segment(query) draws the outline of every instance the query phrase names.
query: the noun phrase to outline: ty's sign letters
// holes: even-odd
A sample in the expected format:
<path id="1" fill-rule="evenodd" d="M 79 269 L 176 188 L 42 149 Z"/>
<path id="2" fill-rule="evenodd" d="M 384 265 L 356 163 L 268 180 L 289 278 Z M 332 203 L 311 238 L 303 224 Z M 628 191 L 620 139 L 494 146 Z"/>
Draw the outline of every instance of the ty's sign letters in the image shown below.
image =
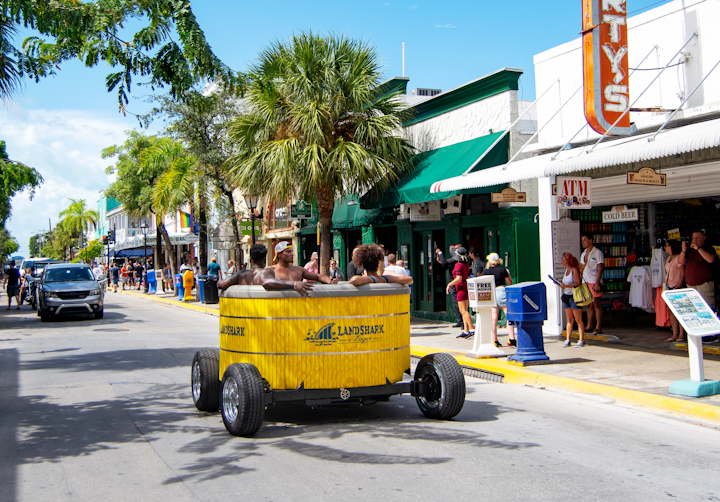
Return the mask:
<path id="1" fill-rule="evenodd" d="M 629 87 L 627 21 L 626 0 L 583 0 L 582 17 L 583 57 L 585 101 L 585 115 L 589 125 L 600 134 L 607 132 L 629 106 Z M 635 130 L 635 126 L 630 123 L 629 113 L 626 113 L 610 133 L 614 135 L 631 135 Z"/>

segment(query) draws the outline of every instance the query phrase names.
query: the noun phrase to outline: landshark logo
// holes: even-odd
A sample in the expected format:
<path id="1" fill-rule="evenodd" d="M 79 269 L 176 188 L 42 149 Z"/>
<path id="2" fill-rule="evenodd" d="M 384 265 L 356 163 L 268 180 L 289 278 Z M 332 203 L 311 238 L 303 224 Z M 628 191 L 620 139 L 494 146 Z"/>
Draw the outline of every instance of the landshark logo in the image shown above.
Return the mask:
<path id="1" fill-rule="evenodd" d="M 372 335 L 379 335 L 385 333 L 385 326 L 380 324 L 376 325 L 348 326 L 340 326 L 335 330 L 335 323 L 331 323 L 324 326 L 314 333 L 312 329 L 308 331 L 305 340 L 317 346 L 325 346 L 334 344 L 363 343 L 379 340 L 381 337 Z"/>
<path id="2" fill-rule="evenodd" d="M 314 333 L 310 329 L 306 336 L 305 341 L 312 343 L 317 346 L 322 346 L 331 345 L 339 339 L 334 335 L 338 334 L 333 330 L 335 323 L 331 323 L 324 326 Z"/>

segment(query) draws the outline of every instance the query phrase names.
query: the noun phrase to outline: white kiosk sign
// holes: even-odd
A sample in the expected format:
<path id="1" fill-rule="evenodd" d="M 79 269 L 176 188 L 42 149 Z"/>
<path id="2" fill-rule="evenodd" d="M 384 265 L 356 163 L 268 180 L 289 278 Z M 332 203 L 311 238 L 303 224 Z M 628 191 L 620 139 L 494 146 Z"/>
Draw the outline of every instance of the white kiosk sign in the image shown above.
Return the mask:
<path id="1" fill-rule="evenodd" d="M 492 308 L 497 307 L 494 276 L 483 276 L 467 279 L 469 306 L 476 310 L 476 321 L 475 326 L 476 330 L 474 341 L 473 349 L 467 353 L 468 356 L 477 358 L 486 357 L 502 357 L 506 355 L 496 347 L 492 341 L 492 336 L 491 332 L 492 324 Z"/>
<path id="2" fill-rule="evenodd" d="M 665 290 L 662 295 L 664 301 L 686 331 L 688 343 L 688 349 L 691 376 L 690 380 L 680 380 L 673 383 L 669 389 L 669 393 L 694 397 L 720 394 L 720 382 L 711 380 L 705 380 L 704 375 L 702 343 L 703 336 L 720 334 L 720 321 L 713 311 L 695 289 Z"/>

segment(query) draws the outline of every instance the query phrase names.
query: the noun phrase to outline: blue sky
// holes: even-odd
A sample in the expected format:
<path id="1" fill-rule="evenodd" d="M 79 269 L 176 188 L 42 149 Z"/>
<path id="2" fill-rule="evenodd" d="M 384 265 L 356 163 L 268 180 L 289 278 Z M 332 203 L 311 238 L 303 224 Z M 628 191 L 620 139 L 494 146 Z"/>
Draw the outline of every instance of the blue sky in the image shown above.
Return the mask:
<path id="1" fill-rule="evenodd" d="M 294 32 L 311 29 L 320 34 L 334 32 L 365 40 L 376 48 L 384 63 L 386 78 L 402 75 L 402 43 L 406 43 L 406 75 L 410 80 L 408 88 L 427 87 L 448 90 L 504 67 L 520 68 L 525 72 L 521 79 L 521 99 L 534 100 L 533 55 L 578 37 L 580 29 L 581 0 L 506 0 L 500 1 L 478 0 L 431 2 L 424 0 L 402 0 L 353 2 L 343 1 L 310 1 L 241 2 L 222 0 L 198 0 L 192 3 L 195 14 L 216 54 L 233 69 L 243 71 L 271 40 L 286 38 Z M 106 92 L 104 78 L 110 70 L 104 63 L 90 70 L 77 62 L 64 64 L 58 75 L 36 83 L 28 82 L 22 94 L 15 101 L 0 108 L 0 138 L 5 140 L 11 158 L 30 164 L 42 173 L 47 181 L 31 203 L 24 193 L 13 200 L 13 215 L 7 226 L 22 247 L 18 254 L 27 255 L 28 236 L 47 227 L 48 218 L 56 222 L 58 212 L 67 205 L 66 197 L 85 198 L 93 208 L 98 194 L 111 181 L 102 173 L 108 162 L 100 158 L 100 149 L 123 141 L 123 131 L 138 126 L 133 116 L 123 117 L 118 111 L 116 94 Z M 127 110 L 140 113 L 147 110 L 143 89 L 135 87 Z M 667 2 L 655 0 L 630 0 L 627 7 L 631 14 Z"/>

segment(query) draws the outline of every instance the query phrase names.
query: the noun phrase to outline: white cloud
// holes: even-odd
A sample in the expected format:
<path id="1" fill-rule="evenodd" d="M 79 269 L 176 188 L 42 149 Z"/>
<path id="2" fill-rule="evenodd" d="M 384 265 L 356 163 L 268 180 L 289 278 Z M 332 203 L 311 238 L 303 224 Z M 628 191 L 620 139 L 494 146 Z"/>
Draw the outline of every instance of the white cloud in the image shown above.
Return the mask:
<path id="1" fill-rule="evenodd" d="M 456 28 L 456 26 L 450 23 L 442 25 L 439 24 L 435 25 L 435 28 L 439 28 L 448 29 Z"/>
<path id="2" fill-rule="evenodd" d="M 46 180 L 31 202 L 27 193 L 18 194 L 12 201 L 12 215 L 6 226 L 13 236 L 17 238 L 20 247 L 19 254 L 26 256 L 29 237 L 38 231 L 48 228 L 48 218 L 55 225 L 58 219 L 58 213 L 67 206 L 67 198 L 84 198 L 90 208 L 96 208 L 100 190 L 107 188 L 111 181 L 104 173 L 104 169 L 113 162 L 101 158 L 100 152 L 103 148 L 124 142 L 124 131 L 132 128 L 136 125 L 119 117 L 103 117 L 97 113 L 73 110 L 58 110 L 26 109 L 16 104 L 13 108 L 0 110 L 0 139 L 6 141 L 8 157 L 36 168 Z"/>

